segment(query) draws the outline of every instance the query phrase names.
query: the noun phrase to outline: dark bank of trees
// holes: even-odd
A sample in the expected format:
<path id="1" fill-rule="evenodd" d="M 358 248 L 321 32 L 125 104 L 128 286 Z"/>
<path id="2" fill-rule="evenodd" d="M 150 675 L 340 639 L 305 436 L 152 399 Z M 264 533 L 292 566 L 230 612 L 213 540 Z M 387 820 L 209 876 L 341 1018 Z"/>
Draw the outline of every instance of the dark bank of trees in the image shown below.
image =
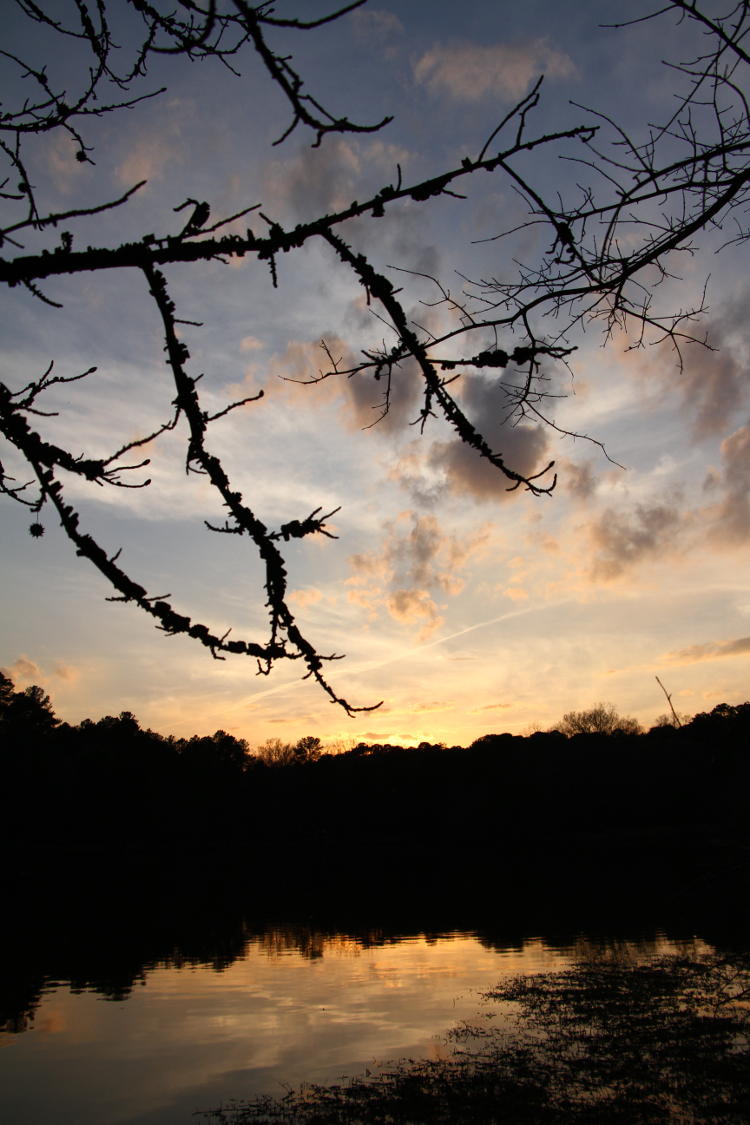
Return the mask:
<path id="1" fill-rule="evenodd" d="M 54 848 L 153 853 L 154 849 L 250 849 L 263 861 L 330 848 L 414 847 L 437 855 L 447 848 L 481 848 L 508 841 L 517 849 L 529 838 L 594 833 L 642 833 L 657 830 L 745 832 L 750 772 L 750 704 L 721 705 L 678 728 L 662 724 L 645 733 L 583 733 L 539 732 L 527 737 L 489 733 L 467 747 L 423 743 L 417 748 L 364 743 L 336 756 L 325 752 L 314 735 L 289 745 L 270 741 L 253 753 L 246 742 L 220 730 L 210 737 L 179 739 L 144 730 L 130 712 L 72 726 L 57 719 L 44 692 L 36 686 L 17 692 L 5 676 L 0 679 L 0 809 L 5 835 L 25 853 Z"/>

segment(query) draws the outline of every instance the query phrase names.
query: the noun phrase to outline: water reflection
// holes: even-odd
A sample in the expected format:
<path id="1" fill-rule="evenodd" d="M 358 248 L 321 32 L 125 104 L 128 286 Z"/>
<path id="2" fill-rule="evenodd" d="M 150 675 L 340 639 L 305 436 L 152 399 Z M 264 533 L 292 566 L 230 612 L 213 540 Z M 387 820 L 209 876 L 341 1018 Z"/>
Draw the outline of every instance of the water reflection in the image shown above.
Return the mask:
<path id="1" fill-rule="evenodd" d="M 344 931 L 301 922 L 261 926 L 236 918 L 227 932 L 216 918 L 202 916 L 200 931 L 151 957 L 122 941 L 122 934 L 100 923 L 81 946 L 74 939 L 48 950 L 47 972 L 41 969 L 35 983 L 28 958 L 23 976 L 28 990 L 15 993 L 21 1009 L 8 1014 L 0 1059 L 0 1115 L 4 1121 L 88 1125 L 172 1125 L 190 1120 L 192 1112 L 263 1092 L 280 1094 L 285 1085 L 360 1075 L 391 1057 L 438 1056 L 447 1049 L 443 1037 L 450 1028 L 476 1013 L 482 991 L 516 973 L 560 969 L 585 956 L 639 959 L 692 943 L 657 935 L 644 939 L 590 939 L 577 934 L 562 942 L 530 936 L 510 944 L 498 930 L 409 932 L 379 928 Z"/>
<path id="2" fill-rule="evenodd" d="M 451 868 L 402 863 L 401 887 L 369 885 L 329 857 L 327 881 L 244 857 L 233 863 L 219 853 L 201 866 L 183 854 L 153 863 L 97 866 L 93 861 L 49 870 L 46 854 L 30 878 L 18 875 L 12 896 L 5 888 L 6 922 L 0 938 L 0 1120 L 45 1125 L 172 1125 L 193 1120 L 193 1111 L 263 1092 L 279 1094 L 286 1084 L 352 1077 L 390 1057 L 440 1055 L 448 1029 L 476 1014 L 480 994 L 504 978 L 521 973 L 562 968 L 583 957 L 644 959 L 672 948 L 690 947 L 697 932 L 709 945 L 721 941 L 716 903 L 693 912 L 694 897 L 669 906 L 663 894 L 644 895 L 642 879 L 615 880 L 604 897 L 600 878 L 584 879 L 579 859 L 569 865 L 576 878 L 563 880 L 555 868 L 518 871 L 513 898 L 507 862 L 469 863 L 464 855 Z M 664 890 L 663 871 L 653 885 Z"/>

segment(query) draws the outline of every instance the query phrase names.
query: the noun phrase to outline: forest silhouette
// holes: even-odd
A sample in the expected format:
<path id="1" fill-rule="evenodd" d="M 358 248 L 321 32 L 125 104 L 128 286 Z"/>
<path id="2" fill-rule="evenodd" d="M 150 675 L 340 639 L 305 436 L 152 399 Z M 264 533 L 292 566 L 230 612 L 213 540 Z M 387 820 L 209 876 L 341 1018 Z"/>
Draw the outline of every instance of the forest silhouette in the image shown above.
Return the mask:
<path id="1" fill-rule="evenodd" d="M 246 741 L 220 730 L 208 737 L 174 738 L 143 729 L 131 712 L 72 725 L 58 720 L 44 691 L 36 685 L 17 692 L 9 677 L 0 676 L 1 811 L 6 833 L 27 851 L 72 848 L 136 854 L 178 847 L 200 852 L 222 844 L 235 849 L 260 845 L 266 861 L 304 849 L 361 846 L 397 850 L 408 845 L 426 849 L 449 841 L 452 848 L 519 845 L 530 837 L 575 837 L 581 833 L 630 834 L 667 830 L 745 835 L 746 799 L 750 777 L 750 703 L 717 706 L 678 727 L 664 723 L 642 734 L 618 727 L 608 733 L 537 732 L 527 736 L 487 733 L 467 747 L 422 742 L 417 748 L 363 743 L 338 754 L 325 753 L 318 738 L 309 735 L 293 745 L 273 740 L 253 752 Z"/>

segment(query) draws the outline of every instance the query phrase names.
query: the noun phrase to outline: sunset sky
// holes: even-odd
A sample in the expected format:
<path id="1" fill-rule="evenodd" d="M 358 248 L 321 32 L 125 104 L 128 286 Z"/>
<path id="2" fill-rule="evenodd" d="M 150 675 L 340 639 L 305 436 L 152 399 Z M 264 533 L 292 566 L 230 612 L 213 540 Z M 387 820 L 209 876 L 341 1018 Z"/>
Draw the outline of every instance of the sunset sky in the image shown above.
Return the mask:
<path id="1" fill-rule="evenodd" d="M 214 425 L 213 436 L 248 503 L 269 526 L 341 506 L 333 522 L 338 539 L 310 538 L 289 548 L 291 600 L 300 624 L 321 651 L 347 654 L 327 672 L 336 689 L 356 706 L 385 701 L 379 710 L 350 718 L 289 662 L 262 678 L 247 657 L 218 661 L 189 639 L 167 637 L 134 608 L 106 602 L 107 585 L 65 538 L 51 512 L 43 512 L 44 538 L 29 537 L 29 511 L 0 497 L 3 572 L 0 664 L 20 686 L 39 682 L 68 722 L 128 710 L 159 733 L 182 735 L 225 729 L 251 742 L 316 734 L 324 740 L 468 743 L 483 733 L 548 728 L 565 712 L 606 700 L 649 726 L 667 707 L 655 678 L 662 678 L 678 711 L 690 714 L 750 697 L 750 423 L 747 246 L 715 253 L 716 237 L 692 257 L 680 258 L 658 295 L 659 307 L 675 310 L 699 300 L 707 276 L 706 314 L 699 325 L 718 350 L 687 347 L 681 371 L 667 345 L 630 350 L 624 336 L 606 340 L 598 326 L 571 335 L 571 371 L 551 364 L 548 412 L 560 427 L 597 440 L 567 437 L 538 423 L 504 426 L 498 380 L 467 374 L 457 392 L 467 412 L 511 460 L 527 469 L 555 458 L 560 482 L 551 497 L 506 491 L 505 483 L 436 420 L 418 433 L 419 387 L 404 375 L 388 416 L 374 427 L 380 387 L 363 378 L 299 386 L 327 366 L 320 339 L 342 358 L 393 337 L 365 304 L 360 286 L 322 242 L 279 259 L 276 291 L 266 264 L 253 259 L 165 269 L 180 316 L 204 325 L 184 328 L 196 374 L 215 408 L 262 388 L 266 396 Z M 187 213 L 172 210 L 189 197 L 209 201 L 215 218 L 254 204 L 286 227 L 372 194 L 402 171 L 405 183 L 438 174 L 479 151 L 498 122 L 544 72 L 541 103 L 528 127 L 541 134 L 595 119 L 586 106 L 613 116 L 636 136 L 669 116 L 680 77 L 660 64 L 697 54 L 701 37 L 671 16 L 619 31 L 601 26 L 651 10 L 642 0 L 528 0 L 524 5 L 480 0 L 373 2 L 319 31 L 278 35 L 316 96 L 331 110 L 368 123 L 393 113 L 394 121 L 375 135 L 327 137 L 317 150 L 299 130 L 275 148 L 289 109 L 252 56 L 245 57 L 242 80 L 215 64 L 163 59 L 143 88 L 170 87 L 161 97 L 90 124 L 96 167 L 78 163 L 66 137 L 40 143 L 33 155 L 34 182 L 53 211 L 113 198 L 144 178 L 148 183 L 125 208 L 69 227 L 83 246 L 180 231 Z M 60 375 L 98 371 L 49 395 L 59 417 L 34 419 L 40 431 L 92 456 L 118 447 L 166 418 L 173 398 L 158 319 L 140 274 L 116 272 L 48 281 L 43 291 L 65 307 L 52 309 L 19 289 L 6 291 L 0 317 L 0 379 L 15 389 L 40 376 L 52 359 Z M 225 515 L 198 477 L 186 477 L 179 432 L 150 449 L 152 486 L 137 491 L 68 486 L 86 524 L 152 594 L 171 593 L 175 607 L 216 628 L 262 641 L 266 622 L 262 578 L 251 544 L 206 530 Z M 544 251 L 550 232 L 535 226 L 510 241 L 485 241 L 525 221 L 524 202 L 500 173 L 460 185 L 467 198 L 404 203 L 379 220 L 358 220 L 343 236 L 378 263 L 436 277 L 457 295 L 473 280 L 513 277 L 514 257 L 530 261 Z M 445 315 L 430 280 L 391 270 L 413 320 L 439 332 Z M 527 165 L 539 184 L 567 191 L 589 172 L 559 158 L 573 149 L 549 148 Z M 31 36 L 19 17 L 12 49 L 44 52 L 45 36 Z M 57 50 L 49 71 L 72 84 L 76 61 Z M 278 12 L 323 14 L 326 4 L 280 2 Z M 0 462 L 25 480 L 24 471 L 3 447 Z M 488 337 L 469 344 L 469 355 L 492 343 Z"/>

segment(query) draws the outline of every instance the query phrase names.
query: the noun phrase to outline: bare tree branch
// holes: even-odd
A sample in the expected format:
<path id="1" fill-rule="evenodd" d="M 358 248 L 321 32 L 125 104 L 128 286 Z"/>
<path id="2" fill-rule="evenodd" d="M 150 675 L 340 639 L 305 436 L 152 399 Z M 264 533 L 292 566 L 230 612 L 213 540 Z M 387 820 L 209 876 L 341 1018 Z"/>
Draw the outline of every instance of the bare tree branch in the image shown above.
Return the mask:
<path id="1" fill-rule="evenodd" d="M 277 282 L 277 260 L 320 239 L 384 326 L 385 339 L 345 361 L 324 341 L 328 369 L 304 381 L 372 377 L 380 384 L 375 423 L 391 411 L 396 381 L 406 367 L 421 379 L 422 403 L 415 424 L 423 432 L 432 417 L 443 417 L 455 435 L 508 481 L 508 489 L 548 496 L 555 488 L 554 462 L 524 473 L 469 420 L 455 393 L 466 371 L 497 379 L 507 406 L 507 423 L 529 418 L 559 433 L 582 436 L 560 427 L 548 407 L 557 393 L 548 373 L 572 363 L 577 334 L 595 325 L 606 337 L 623 330 L 632 348 L 666 339 L 679 355 L 686 342 L 706 343 L 693 323 L 705 305 L 705 295 L 678 309 L 662 301 L 680 256 L 696 254 L 702 234 L 720 232 L 724 244 L 750 239 L 750 113 L 745 93 L 750 4 L 741 1 L 720 17 L 695 0 L 674 0 L 628 23 L 676 19 L 699 36 L 699 46 L 689 60 L 670 64 L 678 90 L 673 109 L 637 137 L 597 110 L 573 107 L 578 119 L 567 129 L 534 132 L 533 120 L 541 99 L 541 78 L 488 133 L 477 153 L 408 185 L 401 172 L 366 198 L 288 229 L 257 202 L 216 220 L 211 199 L 178 196 L 168 202 L 177 216 L 174 229 L 108 245 L 95 220 L 131 203 L 143 180 L 116 198 L 72 207 L 46 206 L 33 177 L 33 147 L 66 136 L 80 164 L 92 163 L 91 121 L 129 109 L 137 113 L 164 89 L 150 86 L 149 72 L 160 56 L 227 68 L 238 76 L 248 56 L 261 66 L 291 114 L 277 145 L 300 126 L 318 147 L 329 134 L 372 134 L 391 119 L 361 124 L 324 106 L 276 40 L 328 27 L 366 2 L 355 0 L 314 19 L 287 18 L 268 2 L 197 0 L 123 0 L 117 18 L 128 21 L 127 51 L 114 45 L 108 0 L 48 7 L 44 0 L 15 0 L 15 15 L 86 56 L 75 89 L 62 90 L 44 63 L 5 47 L 0 55 L 19 97 L 0 112 L 0 202 L 0 284 L 26 287 L 44 306 L 60 307 L 68 278 L 103 271 L 135 270 L 146 278 L 164 339 L 173 398 L 144 436 L 121 431 L 109 456 L 91 457 L 33 430 L 29 420 L 55 415 L 48 392 L 94 374 L 56 375 L 45 357 L 38 366 L 44 373 L 17 392 L 0 383 L 0 433 L 12 456 L 0 468 L 0 494 L 38 515 L 46 505 L 55 512 L 78 554 L 90 560 L 113 587 L 115 599 L 136 604 L 166 632 L 196 638 L 219 659 L 228 653 L 252 656 L 264 674 L 279 660 L 298 660 L 330 699 L 351 714 L 359 710 L 336 692 L 323 672 L 326 662 L 291 613 L 283 548 L 313 535 L 336 538 L 328 523 L 340 508 L 266 525 L 229 477 L 213 424 L 261 398 L 262 391 L 207 410 L 177 328 L 184 324 L 167 290 L 165 267 L 251 258 Z M 66 473 L 88 487 L 146 488 L 147 446 L 185 432 L 185 472 L 203 475 L 225 512 L 225 523 L 206 524 L 212 531 L 247 537 L 261 564 L 269 633 L 266 642 L 231 640 L 174 609 L 166 597 L 151 597 L 92 536 L 80 530 L 80 517 L 62 493 Z M 437 276 L 383 265 L 352 247 L 351 230 L 410 205 L 462 199 L 479 172 L 488 173 L 523 201 L 526 217 L 511 230 L 484 238 L 498 251 L 497 270 L 476 279 L 459 275 L 463 289 L 457 296 Z M 420 327 L 392 279 L 394 270 L 435 286 L 424 305 L 437 312 L 430 328 Z M 584 181 L 565 188 L 538 175 L 534 154 L 558 154 Z M 505 239 L 531 228 L 549 233 L 528 262 L 501 256 Z M 265 228 L 227 234 L 227 227 L 257 210 Z M 74 245 L 67 223 L 94 230 L 87 244 Z M 27 465 L 29 479 L 11 461 Z M 27 253 L 18 238 L 32 239 Z"/>

